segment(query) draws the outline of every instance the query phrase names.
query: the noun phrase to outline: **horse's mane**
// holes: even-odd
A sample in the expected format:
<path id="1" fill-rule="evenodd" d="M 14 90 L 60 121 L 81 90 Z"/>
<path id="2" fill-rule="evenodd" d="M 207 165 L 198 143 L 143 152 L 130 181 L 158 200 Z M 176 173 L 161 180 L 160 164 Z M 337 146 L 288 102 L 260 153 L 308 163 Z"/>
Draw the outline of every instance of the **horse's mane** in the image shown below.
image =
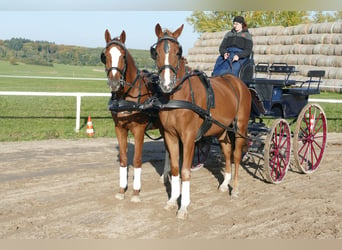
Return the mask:
<path id="1" fill-rule="evenodd" d="M 164 35 L 166 32 L 166 34 L 171 35 L 172 33 L 173 32 L 168 29 L 166 27 L 163 31 Z"/>

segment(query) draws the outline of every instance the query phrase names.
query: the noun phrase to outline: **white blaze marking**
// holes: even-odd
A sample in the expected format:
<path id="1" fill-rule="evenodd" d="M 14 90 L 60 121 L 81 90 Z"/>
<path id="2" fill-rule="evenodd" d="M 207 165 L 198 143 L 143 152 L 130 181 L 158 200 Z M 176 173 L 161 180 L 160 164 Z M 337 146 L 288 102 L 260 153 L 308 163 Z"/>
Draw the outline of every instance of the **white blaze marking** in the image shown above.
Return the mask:
<path id="1" fill-rule="evenodd" d="M 120 50 L 116 47 L 112 47 L 109 52 L 111 54 L 112 62 L 112 67 L 115 67 L 111 70 L 113 70 L 112 75 L 113 73 L 113 77 L 116 73 L 118 71 L 114 68 L 117 67 L 118 67 L 119 59 L 121 55 L 121 54 Z"/>
<path id="2" fill-rule="evenodd" d="M 164 74 L 164 78 L 165 82 L 164 81 L 164 86 L 166 86 L 166 87 L 170 85 L 171 79 L 171 77 L 170 68 L 165 68 Z M 169 53 L 167 53 L 166 52 L 165 57 L 164 65 L 170 65 L 169 60 Z"/>

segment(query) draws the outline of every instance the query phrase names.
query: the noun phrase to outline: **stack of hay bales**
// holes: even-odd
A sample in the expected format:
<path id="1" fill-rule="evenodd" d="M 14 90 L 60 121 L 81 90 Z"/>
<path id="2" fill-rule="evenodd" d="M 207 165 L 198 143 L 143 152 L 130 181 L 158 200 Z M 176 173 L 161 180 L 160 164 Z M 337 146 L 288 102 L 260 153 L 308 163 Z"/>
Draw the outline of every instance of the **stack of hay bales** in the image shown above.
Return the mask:
<path id="1" fill-rule="evenodd" d="M 300 80 L 307 80 L 306 74 L 310 70 L 325 70 L 326 72 L 322 86 L 331 89 L 331 87 L 339 90 L 342 85 L 342 22 L 332 22 L 328 23 L 304 24 L 287 27 L 275 26 L 256 28 L 250 28 L 249 30 L 253 37 L 254 48 L 253 46 L 255 63 L 285 63 L 295 66 L 298 72 L 293 76 L 293 79 Z M 203 71 L 210 75 L 212 71 L 219 52 L 218 51 L 219 46 L 226 32 L 203 33 L 195 43 L 193 48 L 189 49 L 187 57 L 188 61 L 190 67 Z"/>

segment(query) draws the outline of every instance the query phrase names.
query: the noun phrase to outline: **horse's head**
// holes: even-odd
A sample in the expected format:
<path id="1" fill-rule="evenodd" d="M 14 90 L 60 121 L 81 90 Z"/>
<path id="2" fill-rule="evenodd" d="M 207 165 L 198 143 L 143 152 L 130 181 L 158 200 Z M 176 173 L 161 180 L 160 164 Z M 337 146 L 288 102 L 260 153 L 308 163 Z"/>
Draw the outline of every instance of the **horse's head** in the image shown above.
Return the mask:
<path id="1" fill-rule="evenodd" d="M 105 69 L 107 74 L 108 80 L 108 85 L 112 90 L 114 92 L 118 91 L 120 87 L 124 84 L 127 67 L 127 58 L 126 60 L 127 50 L 125 44 L 126 36 L 125 31 L 122 31 L 121 35 L 112 39 L 110 33 L 106 29 L 105 34 L 106 47 L 101 54 L 101 60 L 105 65 Z"/>
<path id="2" fill-rule="evenodd" d="M 150 49 L 151 56 L 155 61 L 158 69 L 158 73 L 160 78 L 160 86 L 161 90 L 165 93 L 170 93 L 176 85 L 177 81 L 177 76 L 182 55 L 182 48 L 177 39 L 181 35 L 184 25 L 181 25 L 176 31 L 172 32 L 168 30 L 162 31 L 161 27 L 158 23 L 155 27 L 155 32 L 158 40 Z"/>

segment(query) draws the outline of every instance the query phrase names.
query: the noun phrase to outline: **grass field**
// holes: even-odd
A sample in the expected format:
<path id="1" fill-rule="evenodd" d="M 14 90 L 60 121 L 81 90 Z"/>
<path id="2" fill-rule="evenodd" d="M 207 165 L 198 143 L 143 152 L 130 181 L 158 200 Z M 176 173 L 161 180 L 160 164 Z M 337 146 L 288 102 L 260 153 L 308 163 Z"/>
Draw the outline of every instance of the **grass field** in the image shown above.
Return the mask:
<path id="1" fill-rule="evenodd" d="M 86 130 L 87 117 L 91 115 L 96 137 L 115 137 L 114 126 L 110 113 L 107 108 L 108 97 L 82 97 L 81 114 L 81 128 L 79 133 L 75 133 L 76 105 L 76 97 L 53 97 L 19 96 L 0 96 L 0 141 L 12 141 L 35 140 L 58 138 L 74 139 L 87 137 Z M 84 92 L 107 93 L 110 91 L 106 84 L 106 80 L 70 80 L 48 79 L 33 79 L 0 77 L 0 91 L 31 91 L 64 92 Z M 0 75 L 29 76 L 78 77 L 105 78 L 105 74 L 102 67 L 87 67 L 63 65 L 56 65 L 52 67 L 36 66 L 22 64 L 16 65 L 12 65 L 7 62 L 0 61 Z M 326 113 L 328 120 L 328 130 L 331 132 L 342 132 L 342 104 L 334 104 L 320 103 Z M 342 95 L 337 93 L 325 93 L 311 97 L 313 98 L 334 99 L 342 99 Z"/>

